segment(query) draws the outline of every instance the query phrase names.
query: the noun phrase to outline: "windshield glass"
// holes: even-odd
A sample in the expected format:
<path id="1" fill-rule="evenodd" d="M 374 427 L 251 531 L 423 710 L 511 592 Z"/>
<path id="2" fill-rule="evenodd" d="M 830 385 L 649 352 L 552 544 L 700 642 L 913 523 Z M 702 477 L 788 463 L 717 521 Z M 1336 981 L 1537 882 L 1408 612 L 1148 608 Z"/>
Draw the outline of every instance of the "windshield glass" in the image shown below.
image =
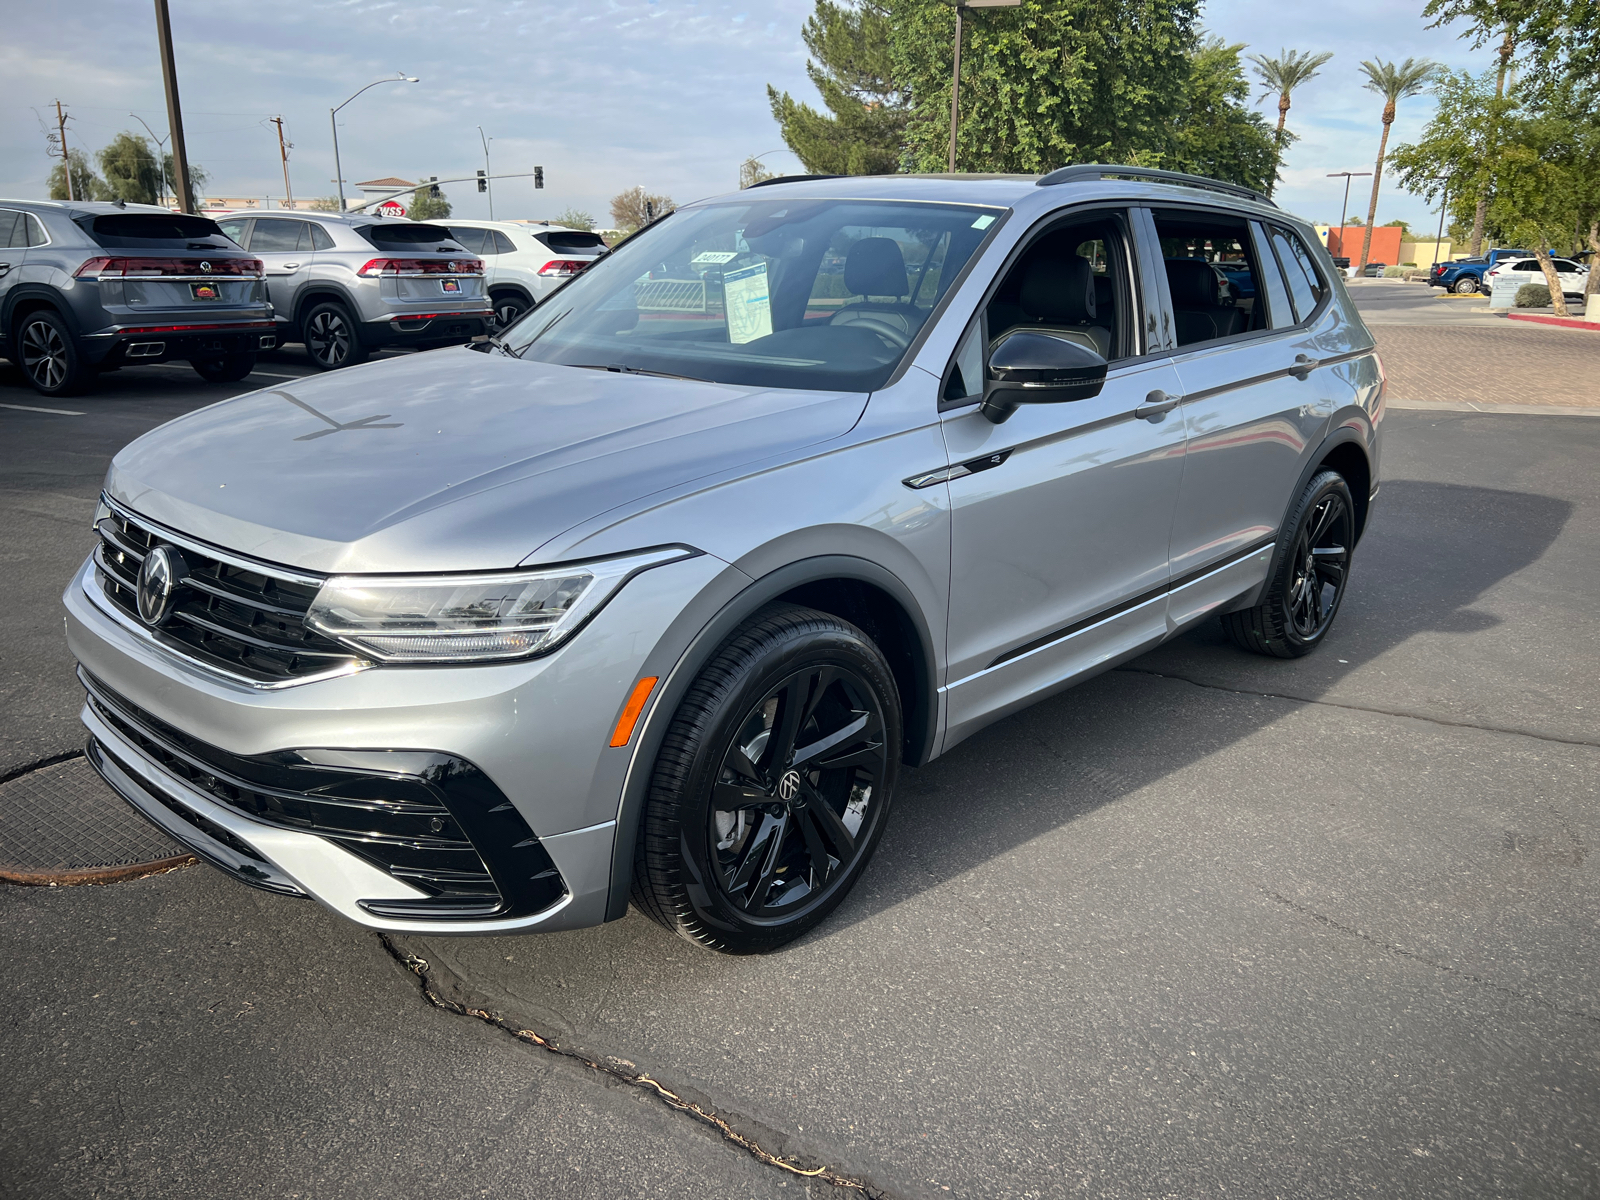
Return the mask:
<path id="1" fill-rule="evenodd" d="M 755 199 L 680 211 L 576 277 L 509 331 L 504 340 L 522 358 L 574 366 L 653 373 L 764 387 L 870 391 L 884 384 L 939 300 L 1005 211 L 997 208 L 888 201 Z"/>

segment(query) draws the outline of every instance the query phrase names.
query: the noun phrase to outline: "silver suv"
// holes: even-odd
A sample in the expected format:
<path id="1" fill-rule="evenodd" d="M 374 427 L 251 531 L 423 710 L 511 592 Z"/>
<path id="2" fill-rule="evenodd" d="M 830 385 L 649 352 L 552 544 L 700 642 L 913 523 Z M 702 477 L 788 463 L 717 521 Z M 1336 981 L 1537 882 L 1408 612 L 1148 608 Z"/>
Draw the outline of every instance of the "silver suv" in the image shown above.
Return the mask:
<path id="1" fill-rule="evenodd" d="M 1121 167 L 1075 167 L 1028 178 L 864 177 L 785 182 L 691 204 L 617 249 L 494 340 L 239 397 L 185 416 L 125 447 L 106 477 L 97 550 L 65 593 L 68 635 L 86 687 L 90 759 L 118 791 L 173 835 L 240 881 L 320 902 L 366 927 L 403 932 L 503 933 L 580 927 L 622 916 L 630 901 L 692 942 L 731 953 L 772 949 L 819 922 L 858 880 L 883 832 L 901 769 L 926 763 L 989 723 L 1215 617 L 1244 649 L 1287 658 L 1312 652 L 1329 636 L 1377 486 L 1384 379 L 1372 342 L 1312 229 L 1252 192 L 1200 179 Z"/>
<path id="2" fill-rule="evenodd" d="M 258 351 L 273 346 L 275 333 L 260 261 L 241 250 L 209 219 L 148 206 L 105 203 L 0 200 L 0 352 L 18 364 L 36 391 L 52 396 L 77 394 L 92 386 L 98 373 L 128 365 L 187 359 L 208 382 L 233 382 L 251 373 Z"/>
<path id="3" fill-rule="evenodd" d="M 393 346 L 428 348 L 463 344 L 488 331 L 493 314 L 484 287 L 484 265 L 440 226 L 363 214 L 265 212 L 251 215 L 237 214 L 219 218 L 220 229 L 264 263 L 281 342 L 303 342 L 314 365 L 326 371 L 359 363 L 373 350 Z"/>

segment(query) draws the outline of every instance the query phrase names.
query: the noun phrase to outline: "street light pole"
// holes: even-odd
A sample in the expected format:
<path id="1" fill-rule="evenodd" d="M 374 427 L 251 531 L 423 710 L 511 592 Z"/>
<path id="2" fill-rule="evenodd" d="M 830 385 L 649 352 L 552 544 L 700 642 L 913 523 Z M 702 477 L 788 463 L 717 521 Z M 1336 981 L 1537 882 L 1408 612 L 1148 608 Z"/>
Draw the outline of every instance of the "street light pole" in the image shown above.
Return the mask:
<path id="1" fill-rule="evenodd" d="M 1442 182 L 1440 217 L 1439 226 L 1434 248 L 1434 257 L 1432 266 L 1437 267 L 1439 261 L 1440 247 L 1442 243 L 1442 232 L 1447 204 L 1449 176 L 1431 177 L 1434 181 Z"/>
<path id="2" fill-rule="evenodd" d="M 1345 177 L 1345 185 L 1344 198 L 1341 208 L 1339 225 L 1340 247 L 1341 256 L 1349 257 L 1343 254 L 1343 230 L 1346 226 L 1349 188 L 1351 177 L 1369 177 L 1372 172 L 1346 172 L 1328 173 L 1327 177 Z"/>
<path id="3" fill-rule="evenodd" d="M 490 166 L 489 139 L 485 136 L 480 124 L 478 129 L 483 146 L 485 158 L 485 178 L 489 209 L 489 218 L 492 222 L 494 218 L 492 186 L 492 170 Z"/>
<path id="4" fill-rule="evenodd" d="M 330 110 L 330 120 L 332 127 L 336 174 L 340 212 L 344 212 L 346 206 L 337 134 L 337 113 L 364 92 L 372 87 L 387 83 L 402 82 L 414 83 L 419 82 L 418 78 L 407 76 L 402 72 L 397 72 L 395 76 L 373 81 L 352 95 L 345 101 Z M 162 4 L 165 0 L 157 0 L 157 4 Z"/>
<path id="5" fill-rule="evenodd" d="M 158 152 L 158 169 L 161 179 L 161 194 L 159 198 L 160 203 L 164 206 L 166 201 L 167 187 L 167 177 L 165 171 L 165 143 L 166 139 L 157 137 L 144 119 L 135 113 L 129 113 L 146 128 L 151 140 L 157 144 Z"/>
<path id="6" fill-rule="evenodd" d="M 952 81 L 952 94 L 948 166 L 949 173 L 954 174 L 956 170 L 957 139 L 959 116 L 959 84 L 964 10 L 974 8 L 1015 7 L 1021 4 L 1023 0 L 943 0 L 955 10 L 956 21 Z"/>

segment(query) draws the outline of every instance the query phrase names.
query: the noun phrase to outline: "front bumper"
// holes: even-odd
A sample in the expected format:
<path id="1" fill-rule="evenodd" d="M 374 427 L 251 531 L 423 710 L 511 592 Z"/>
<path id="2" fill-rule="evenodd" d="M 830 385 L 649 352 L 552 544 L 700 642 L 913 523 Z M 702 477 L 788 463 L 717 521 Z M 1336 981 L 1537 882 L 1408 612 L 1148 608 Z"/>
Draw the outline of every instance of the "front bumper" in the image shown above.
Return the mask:
<path id="1" fill-rule="evenodd" d="M 285 688 L 266 689 L 218 676 L 131 628 L 99 595 L 92 564 L 86 564 L 64 594 L 68 644 L 91 683 L 194 742 L 249 761 L 364 756 L 397 751 L 445 756 L 476 768 L 505 797 L 559 873 L 562 897 L 540 911 L 491 916 L 406 917 L 394 914 L 428 895 L 349 849 L 341 838 L 255 818 L 235 804 L 218 802 L 218 791 L 175 772 L 91 699 L 83 713 L 93 764 L 122 796 L 196 853 L 238 880 L 287 894 L 306 895 L 365 927 L 387 931 L 442 934 L 494 934 L 586 927 L 604 921 L 612 886 L 613 842 L 633 747 L 609 747 L 609 735 L 645 660 L 677 616 L 726 565 L 709 555 L 653 569 L 626 585 L 569 644 L 545 658 L 482 666 L 375 668 Z M 469 830 L 474 844 L 490 868 L 503 847 Z"/>
<path id="2" fill-rule="evenodd" d="M 86 360 L 98 367 L 251 354 L 274 348 L 278 339 L 276 323 L 269 314 L 251 321 L 215 323 L 179 321 L 155 321 L 135 326 L 114 327 L 84 336 L 82 342 Z"/>

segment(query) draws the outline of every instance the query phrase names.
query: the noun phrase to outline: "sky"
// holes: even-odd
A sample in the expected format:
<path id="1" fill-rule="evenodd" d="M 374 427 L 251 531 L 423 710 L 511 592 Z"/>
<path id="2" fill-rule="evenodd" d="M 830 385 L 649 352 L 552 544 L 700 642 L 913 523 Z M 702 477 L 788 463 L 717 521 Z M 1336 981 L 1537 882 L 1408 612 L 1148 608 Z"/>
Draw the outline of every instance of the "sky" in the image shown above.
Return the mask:
<path id="1" fill-rule="evenodd" d="M 770 115 L 766 84 L 816 103 L 799 34 L 812 0 L 459 0 L 447 5 L 415 0 L 169 0 L 189 159 L 211 173 L 208 195 L 281 197 L 284 191 L 273 116 L 283 116 L 289 139 L 291 180 L 297 198 L 334 194 L 329 110 L 365 84 L 398 71 L 421 80 L 373 87 L 340 112 L 340 147 L 347 183 L 383 177 L 466 177 L 485 165 L 478 126 L 488 138 L 494 173 L 545 172 L 546 189 L 535 192 L 531 179 L 505 179 L 495 189 L 495 217 L 549 219 L 571 206 L 607 223 L 609 197 L 636 183 L 681 203 L 735 189 L 740 161 L 753 155 L 783 174 L 802 170 Z M 1344 181 L 1325 178 L 1332 171 L 1373 169 L 1382 99 L 1362 87 L 1357 64 L 1361 59 L 1421 57 L 1477 71 L 1491 66 L 1491 51 L 1475 51 L 1452 30 L 1425 29 L 1418 3 L 1334 0 L 1312 21 L 1309 7 L 1276 0 L 1209 0 L 1201 16 L 1207 30 L 1259 53 L 1331 49 L 1335 58 L 1295 97 L 1289 125 L 1302 138 L 1288 152 L 1277 198 L 1284 208 L 1317 222 L 1336 221 Z M 142 119 L 160 136 L 167 124 L 152 5 L 131 0 L 82 0 L 73 4 L 8 4 L 0 53 L 0 197 L 45 197 L 50 166 L 40 121 L 58 98 L 71 111 L 68 144 L 95 150 Z M 1377 218 L 1433 228 L 1438 212 L 1385 181 Z M 1427 95 L 1401 102 L 1390 145 L 1417 137 L 1434 107 Z M 488 217 L 488 204 L 471 183 L 445 189 L 459 217 Z M 1352 182 L 1350 211 L 1365 214 L 1367 179 Z M 1259 101 L 1263 114 L 1275 121 L 1276 96 Z"/>

